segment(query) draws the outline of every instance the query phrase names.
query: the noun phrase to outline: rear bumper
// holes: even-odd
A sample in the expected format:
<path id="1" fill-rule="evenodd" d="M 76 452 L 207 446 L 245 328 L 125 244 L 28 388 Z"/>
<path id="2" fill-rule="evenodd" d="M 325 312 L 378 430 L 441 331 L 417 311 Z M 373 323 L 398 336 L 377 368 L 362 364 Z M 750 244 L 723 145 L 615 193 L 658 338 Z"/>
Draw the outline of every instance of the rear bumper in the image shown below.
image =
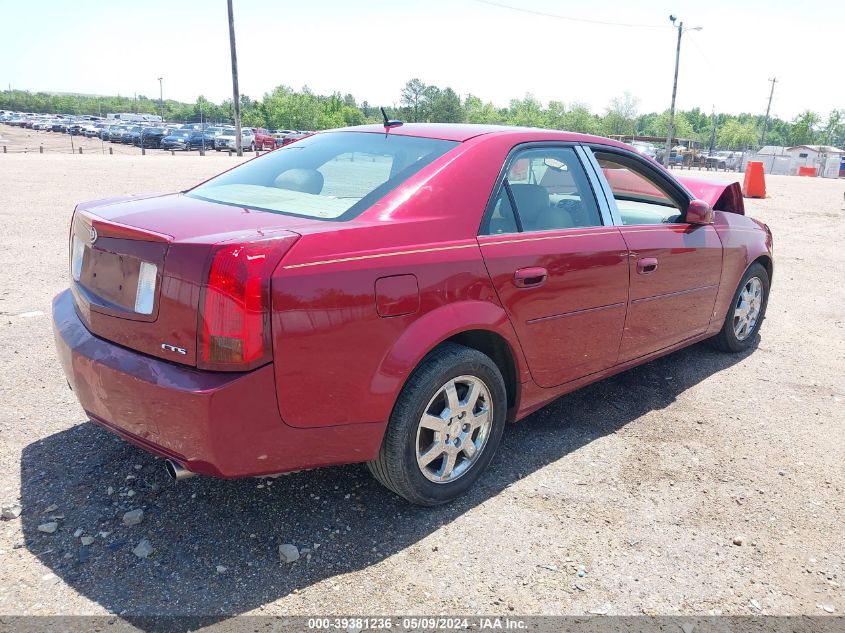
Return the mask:
<path id="1" fill-rule="evenodd" d="M 71 293 L 67 290 L 56 296 L 53 302 L 53 324 L 57 353 L 68 381 L 89 419 L 153 454 L 173 459 L 191 471 L 216 477 L 233 478 L 285 472 L 335 464 L 365 461 L 376 457 L 385 424 L 356 424 L 304 429 L 290 427 L 282 421 L 277 404 L 273 366 L 269 365 L 244 373 L 203 371 L 154 358 L 116 345 L 95 336 L 87 330 L 76 314 Z"/>

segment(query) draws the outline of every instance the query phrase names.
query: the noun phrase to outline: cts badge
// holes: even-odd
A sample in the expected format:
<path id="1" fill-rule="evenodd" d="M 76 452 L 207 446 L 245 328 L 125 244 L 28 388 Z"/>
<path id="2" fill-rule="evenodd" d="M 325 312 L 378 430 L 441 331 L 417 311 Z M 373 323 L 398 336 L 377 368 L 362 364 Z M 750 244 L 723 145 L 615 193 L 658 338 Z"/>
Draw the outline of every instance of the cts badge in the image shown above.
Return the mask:
<path id="1" fill-rule="evenodd" d="M 187 350 L 179 347 L 164 343 L 162 343 L 161 348 L 166 351 L 174 352 L 183 355 L 187 355 Z"/>
<path id="2" fill-rule="evenodd" d="M 96 228 L 92 225 L 90 228 L 90 243 L 93 245 L 96 241 L 98 238 L 98 234 Z"/>

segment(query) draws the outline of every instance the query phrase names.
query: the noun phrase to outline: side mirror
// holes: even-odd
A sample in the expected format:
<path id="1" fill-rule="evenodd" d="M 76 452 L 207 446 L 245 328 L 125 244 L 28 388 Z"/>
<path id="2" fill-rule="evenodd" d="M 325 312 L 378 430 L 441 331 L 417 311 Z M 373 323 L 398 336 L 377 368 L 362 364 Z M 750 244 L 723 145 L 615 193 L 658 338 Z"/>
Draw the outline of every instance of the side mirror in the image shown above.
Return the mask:
<path id="1" fill-rule="evenodd" d="M 686 214 L 686 222 L 697 225 L 705 225 L 712 224 L 714 220 L 712 208 L 706 201 L 695 199 L 690 202 Z"/>

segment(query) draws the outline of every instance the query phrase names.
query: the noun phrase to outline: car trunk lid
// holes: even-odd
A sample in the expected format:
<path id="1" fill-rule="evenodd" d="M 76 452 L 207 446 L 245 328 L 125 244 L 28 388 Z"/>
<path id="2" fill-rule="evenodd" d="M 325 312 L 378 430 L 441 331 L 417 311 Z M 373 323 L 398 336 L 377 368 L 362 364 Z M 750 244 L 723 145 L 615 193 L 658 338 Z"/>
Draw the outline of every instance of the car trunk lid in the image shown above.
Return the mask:
<path id="1" fill-rule="evenodd" d="M 310 222 L 297 218 L 209 202 L 178 194 L 107 200 L 79 205 L 73 218 L 70 238 L 72 286 L 78 313 L 88 329 L 95 335 L 131 349 L 182 364 L 197 365 L 198 319 L 202 289 L 207 284 L 211 252 L 216 244 L 237 240 L 248 241 L 279 233 L 295 235 L 290 229 Z"/>

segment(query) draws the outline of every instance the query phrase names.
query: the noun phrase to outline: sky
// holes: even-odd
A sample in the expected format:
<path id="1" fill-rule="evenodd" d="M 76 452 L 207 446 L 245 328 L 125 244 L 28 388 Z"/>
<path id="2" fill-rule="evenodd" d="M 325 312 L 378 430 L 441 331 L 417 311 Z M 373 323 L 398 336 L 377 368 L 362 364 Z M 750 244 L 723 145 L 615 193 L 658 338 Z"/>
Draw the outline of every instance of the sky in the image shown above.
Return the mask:
<path id="1" fill-rule="evenodd" d="M 399 105 L 402 86 L 412 77 L 502 106 L 531 92 L 540 101 L 582 102 L 601 114 L 612 99 L 628 91 L 638 98 L 640 113 L 666 110 L 670 103 L 677 33 L 668 19 L 672 13 L 688 27 L 703 27 L 683 34 L 677 101 L 679 109 L 698 107 L 705 111 L 765 113 L 771 85 L 767 79 L 777 77 L 771 114 L 789 120 L 808 108 L 825 116 L 834 108 L 845 108 L 845 62 L 842 51 L 845 2 L 809 0 L 609 0 L 582 2 L 555 0 L 495 0 L 523 11 L 504 8 L 481 0 L 309 0 L 233 0 L 241 93 L 257 99 L 281 83 L 298 89 L 306 85 L 318 94 L 349 93 L 374 105 Z M 226 0 L 39 0 L 37 7 L 19 0 L 0 0 L 4 26 L 0 40 L 0 89 L 158 97 L 160 76 L 165 98 L 193 102 L 199 94 L 217 103 L 232 95 Z M 578 22 L 538 13 L 595 21 Z M 634 24 L 621 26 L 593 22 Z"/>

